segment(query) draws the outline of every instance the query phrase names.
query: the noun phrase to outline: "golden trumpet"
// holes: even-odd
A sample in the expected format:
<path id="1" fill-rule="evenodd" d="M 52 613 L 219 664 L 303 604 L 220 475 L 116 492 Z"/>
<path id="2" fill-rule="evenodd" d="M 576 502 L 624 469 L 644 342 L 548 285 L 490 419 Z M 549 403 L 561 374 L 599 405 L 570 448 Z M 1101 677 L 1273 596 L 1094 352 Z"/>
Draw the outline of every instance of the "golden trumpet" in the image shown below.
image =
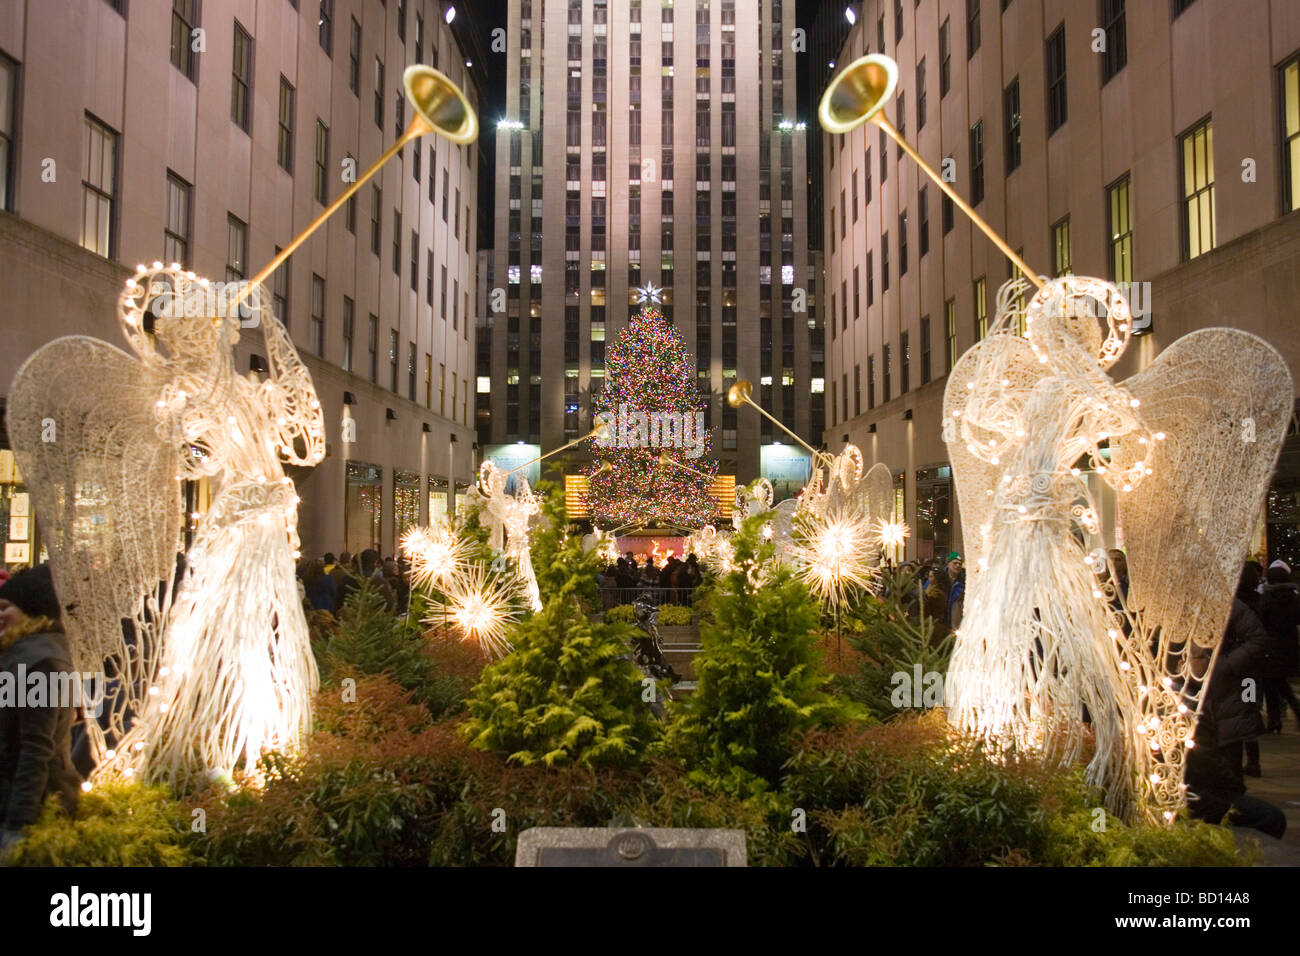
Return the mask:
<path id="1" fill-rule="evenodd" d="M 240 302 L 279 268 L 302 243 L 336 212 L 406 144 L 432 131 L 456 144 L 473 143 L 478 138 L 479 127 L 477 115 L 462 90 L 440 71 L 424 65 L 412 65 L 402 74 L 406 98 L 414 110 L 414 116 L 403 135 L 280 252 L 246 284 L 235 301 Z"/>
<path id="2" fill-rule="evenodd" d="M 672 466 L 690 472 L 699 476 L 714 480 L 715 476 L 702 472 L 672 458 L 665 452 L 661 452 L 657 460 L 661 465 Z"/>
<path id="3" fill-rule="evenodd" d="M 599 440 L 606 436 L 610 430 L 610 426 L 606 423 L 602 422 L 589 433 L 554 449 L 516 467 L 505 473 L 507 476 L 584 442 L 593 437 Z"/>
<path id="4" fill-rule="evenodd" d="M 893 139 L 926 174 L 1037 288 L 1042 288 L 1043 281 L 974 210 L 915 150 L 899 133 L 884 115 L 883 106 L 896 92 L 898 69 L 895 60 L 880 54 L 870 54 L 852 62 L 834 78 L 825 91 L 818 109 L 819 122 L 826 131 L 833 134 L 844 134 L 869 121 L 874 123 Z"/>
<path id="5" fill-rule="evenodd" d="M 833 457 L 826 453 L 816 450 L 759 405 L 752 398 L 753 387 L 750 381 L 742 379 L 734 383 L 728 390 L 727 401 L 731 407 L 738 408 L 742 405 L 747 404 L 757 409 L 760 413 L 812 454 L 815 458 L 820 459 L 829 463 L 834 461 Z"/>

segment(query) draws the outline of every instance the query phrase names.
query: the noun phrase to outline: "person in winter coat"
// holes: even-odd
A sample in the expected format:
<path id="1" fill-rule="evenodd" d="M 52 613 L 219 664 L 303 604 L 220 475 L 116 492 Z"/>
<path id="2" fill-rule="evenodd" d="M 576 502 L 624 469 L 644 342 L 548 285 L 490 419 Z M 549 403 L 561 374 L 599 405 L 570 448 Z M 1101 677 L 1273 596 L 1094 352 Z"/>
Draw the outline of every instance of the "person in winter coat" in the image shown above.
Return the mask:
<path id="1" fill-rule="evenodd" d="M 322 610 L 334 612 L 335 586 L 333 579 L 325 570 L 323 560 L 315 559 L 307 563 L 302 575 L 302 579 L 306 592 L 306 596 L 312 610 Z"/>
<path id="2" fill-rule="evenodd" d="M 1290 567 L 1279 559 L 1269 566 L 1258 602 L 1258 611 L 1269 640 L 1268 664 L 1264 673 L 1263 686 L 1267 711 L 1269 733 L 1280 733 L 1287 705 L 1300 723 L 1300 704 L 1287 679 L 1300 675 L 1300 641 L 1297 630 L 1300 625 L 1300 588 L 1293 582 Z"/>
<path id="3" fill-rule="evenodd" d="M 1245 681 L 1257 675 L 1267 656 L 1268 639 L 1261 623 L 1246 604 L 1235 598 L 1225 633 L 1206 686 L 1201 716 L 1196 729 L 1193 747 L 1187 751 L 1185 777 L 1191 816 L 1216 824 L 1226 816 L 1233 825 L 1254 828 L 1279 838 L 1285 833 L 1286 817 L 1279 808 L 1247 794 L 1242 771 L 1243 743 L 1258 736 L 1262 729 L 1259 705 L 1242 692 Z M 1197 647 L 1191 650 L 1191 674 L 1198 679 L 1205 675 L 1214 649 Z"/>
<path id="4" fill-rule="evenodd" d="M 71 731 L 79 712 L 73 701 L 0 699 L 0 861 L 21 839 L 22 828 L 35 823 L 48 796 L 57 796 L 65 812 L 74 813 L 81 781 L 71 758 Z M 67 685 L 64 680 L 53 680 L 54 675 L 72 672 L 71 649 L 60 622 L 61 615 L 48 564 L 13 575 L 0 589 L 0 679 L 24 696 L 32 686 L 30 678 L 37 673 L 46 674 L 47 694 Z M 18 706 L 38 703 L 42 706 Z"/>
<path id="5" fill-rule="evenodd" d="M 964 606 L 965 573 L 963 564 L 959 556 L 953 554 L 947 565 L 947 570 L 950 583 L 946 609 L 946 619 L 949 629 L 956 630 L 960 627 Z"/>

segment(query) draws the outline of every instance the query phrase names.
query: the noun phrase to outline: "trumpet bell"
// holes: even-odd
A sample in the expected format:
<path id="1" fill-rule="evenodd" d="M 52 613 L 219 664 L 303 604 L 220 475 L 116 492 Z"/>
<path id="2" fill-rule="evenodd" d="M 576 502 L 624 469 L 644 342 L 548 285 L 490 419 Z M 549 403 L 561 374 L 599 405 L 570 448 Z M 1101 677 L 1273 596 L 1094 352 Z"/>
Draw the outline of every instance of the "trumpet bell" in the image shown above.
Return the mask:
<path id="1" fill-rule="evenodd" d="M 898 78 L 898 69 L 895 60 L 883 55 L 870 54 L 851 63 L 835 77 L 824 93 L 818 110 L 819 122 L 826 131 L 835 134 L 847 133 L 871 119 L 895 95 Z"/>
<path id="2" fill-rule="evenodd" d="M 738 408 L 750 400 L 752 393 L 753 387 L 751 382 L 747 380 L 739 380 L 728 389 L 727 400 L 729 405 L 734 408 Z"/>
<path id="3" fill-rule="evenodd" d="M 407 100 L 411 103 L 417 118 L 432 131 L 455 143 L 467 144 L 477 140 L 479 129 L 477 115 L 462 90 L 440 71 L 424 65 L 411 65 L 403 73 L 403 84 Z"/>

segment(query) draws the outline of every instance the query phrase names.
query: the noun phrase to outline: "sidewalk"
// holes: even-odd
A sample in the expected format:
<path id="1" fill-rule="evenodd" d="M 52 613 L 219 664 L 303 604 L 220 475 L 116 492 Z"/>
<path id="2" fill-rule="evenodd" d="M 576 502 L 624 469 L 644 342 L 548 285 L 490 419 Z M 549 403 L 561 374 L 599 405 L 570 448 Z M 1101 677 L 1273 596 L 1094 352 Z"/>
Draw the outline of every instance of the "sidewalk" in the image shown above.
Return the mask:
<path id="1" fill-rule="evenodd" d="M 1300 736 L 1293 719 L 1288 715 L 1284 732 L 1279 735 L 1265 735 L 1259 739 L 1262 776 L 1258 778 L 1245 777 L 1248 792 L 1273 804 L 1285 812 L 1289 824 L 1280 845 L 1266 838 L 1261 843 L 1273 845 L 1271 849 L 1266 846 L 1263 865 L 1300 865 Z"/>

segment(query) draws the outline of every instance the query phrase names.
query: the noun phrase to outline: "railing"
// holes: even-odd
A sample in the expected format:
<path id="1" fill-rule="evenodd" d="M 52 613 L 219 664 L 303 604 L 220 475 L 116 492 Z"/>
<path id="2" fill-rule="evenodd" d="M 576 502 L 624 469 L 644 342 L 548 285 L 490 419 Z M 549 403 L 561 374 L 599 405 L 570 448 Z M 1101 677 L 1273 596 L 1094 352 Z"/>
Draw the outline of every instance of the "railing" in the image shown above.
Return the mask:
<path id="1" fill-rule="evenodd" d="M 603 607 L 607 610 L 612 607 L 624 604 L 635 604 L 639 599 L 655 606 L 668 605 L 688 606 L 692 604 L 695 588 L 685 587 L 661 587 L 648 585 L 634 588 L 604 587 L 600 589 Z"/>

